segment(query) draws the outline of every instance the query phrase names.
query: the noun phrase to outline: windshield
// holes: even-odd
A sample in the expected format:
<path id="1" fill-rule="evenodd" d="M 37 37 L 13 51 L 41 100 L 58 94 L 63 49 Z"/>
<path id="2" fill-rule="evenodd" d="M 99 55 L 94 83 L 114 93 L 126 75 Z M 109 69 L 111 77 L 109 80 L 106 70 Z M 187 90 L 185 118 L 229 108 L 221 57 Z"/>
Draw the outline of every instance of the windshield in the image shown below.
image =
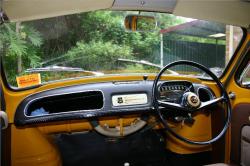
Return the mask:
<path id="1" fill-rule="evenodd" d="M 191 60 L 202 64 L 209 68 L 219 77 L 225 68 L 242 37 L 242 32 L 241 28 L 218 23 L 174 16 L 170 14 L 148 12 L 112 11 L 95 11 L 85 13 L 58 17 L 26 22 L 8 23 L 1 25 L 0 32 L 1 41 L 0 48 L 3 58 L 3 63 L 6 76 L 10 85 L 17 87 L 24 87 L 63 79 L 83 77 L 99 77 L 104 75 L 117 74 L 128 74 L 157 73 L 161 67 L 171 62 L 178 60 Z M 155 31 L 141 32 L 131 32 L 124 29 L 124 18 L 130 14 L 137 14 L 155 16 L 158 25 Z M 189 74 L 193 76 L 206 77 L 204 73 L 186 66 L 178 66 L 169 70 L 166 74 L 186 75 Z M 34 82 L 25 84 L 25 79 Z"/>

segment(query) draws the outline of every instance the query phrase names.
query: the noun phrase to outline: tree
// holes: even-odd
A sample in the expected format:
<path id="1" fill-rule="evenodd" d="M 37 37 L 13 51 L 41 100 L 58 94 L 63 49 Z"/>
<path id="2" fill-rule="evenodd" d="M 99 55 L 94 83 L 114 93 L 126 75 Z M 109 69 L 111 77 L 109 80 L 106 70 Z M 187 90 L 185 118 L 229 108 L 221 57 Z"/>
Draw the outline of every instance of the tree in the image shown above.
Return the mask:
<path id="1" fill-rule="evenodd" d="M 19 24 L 21 23 L 14 24 L 16 23 L 11 23 L 7 24 L 3 24 L 1 28 L 0 29 L 0 39 L 1 37 L 0 44 L 1 48 L 0 48 L 3 52 L 4 58 L 4 62 L 5 70 L 7 71 L 6 73 L 9 79 L 9 81 L 15 85 L 15 78 L 17 74 L 21 74 L 23 72 L 23 68 L 28 68 L 32 66 L 34 67 L 37 66 L 40 61 L 39 52 L 39 47 L 40 47 L 42 43 L 42 39 L 40 33 L 33 28 L 23 25 Z"/>

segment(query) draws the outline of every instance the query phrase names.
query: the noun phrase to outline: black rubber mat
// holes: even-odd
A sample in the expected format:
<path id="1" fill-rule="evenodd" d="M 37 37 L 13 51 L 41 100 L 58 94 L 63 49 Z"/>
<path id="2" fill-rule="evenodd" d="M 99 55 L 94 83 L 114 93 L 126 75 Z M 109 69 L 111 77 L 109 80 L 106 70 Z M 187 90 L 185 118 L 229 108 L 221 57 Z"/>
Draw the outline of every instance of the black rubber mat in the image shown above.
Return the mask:
<path id="1" fill-rule="evenodd" d="M 124 166 L 124 163 L 129 163 L 129 166 L 166 166 L 165 155 L 165 144 L 160 134 L 152 130 L 150 130 L 145 132 L 136 134 L 119 139 L 112 139 L 98 134 L 94 132 L 85 133 L 65 134 L 56 135 L 55 140 L 61 154 L 64 166 L 72 166 L 76 165 L 87 166 Z"/>

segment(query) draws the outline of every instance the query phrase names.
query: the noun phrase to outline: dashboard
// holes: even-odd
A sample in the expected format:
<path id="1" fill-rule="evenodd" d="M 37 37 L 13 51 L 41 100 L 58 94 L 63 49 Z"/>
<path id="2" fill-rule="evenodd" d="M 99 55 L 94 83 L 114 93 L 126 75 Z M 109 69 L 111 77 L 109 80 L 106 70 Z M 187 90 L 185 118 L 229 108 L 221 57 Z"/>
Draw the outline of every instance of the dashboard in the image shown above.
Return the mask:
<path id="1" fill-rule="evenodd" d="M 134 114 L 145 114 L 153 112 L 152 105 L 152 89 L 153 81 L 144 80 L 142 81 L 106 82 L 100 83 L 85 84 L 70 86 L 48 90 L 31 95 L 27 97 L 21 102 L 17 108 L 14 121 L 16 126 L 21 126 L 29 124 L 35 124 L 69 120 L 85 119 L 101 117 Z M 201 101 L 206 101 L 212 99 L 214 95 L 211 89 L 201 84 L 195 84 L 184 80 L 182 81 L 163 81 L 159 82 L 158 87 L 159 96 L 157 97 L 161 100 L 178 103 L 185 92 L 190 91 L 194 92 L 199 96 Z"/>

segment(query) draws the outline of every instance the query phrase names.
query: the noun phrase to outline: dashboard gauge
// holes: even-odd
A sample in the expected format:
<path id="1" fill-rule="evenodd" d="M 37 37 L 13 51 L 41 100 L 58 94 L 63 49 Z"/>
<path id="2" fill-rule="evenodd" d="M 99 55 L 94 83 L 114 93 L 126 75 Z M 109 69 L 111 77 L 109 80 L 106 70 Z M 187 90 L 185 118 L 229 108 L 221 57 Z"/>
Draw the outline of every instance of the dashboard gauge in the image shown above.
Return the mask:
<path id="1" fill-rule="evenodd" d="M 194 91 L 193 84 L 187 81 L 167 81 L 169 82 L 165 82 L 159 85 L 159 99 L 165 101 L 178 103 L 181 99 L 184 93 L 190 91 Z"/>

